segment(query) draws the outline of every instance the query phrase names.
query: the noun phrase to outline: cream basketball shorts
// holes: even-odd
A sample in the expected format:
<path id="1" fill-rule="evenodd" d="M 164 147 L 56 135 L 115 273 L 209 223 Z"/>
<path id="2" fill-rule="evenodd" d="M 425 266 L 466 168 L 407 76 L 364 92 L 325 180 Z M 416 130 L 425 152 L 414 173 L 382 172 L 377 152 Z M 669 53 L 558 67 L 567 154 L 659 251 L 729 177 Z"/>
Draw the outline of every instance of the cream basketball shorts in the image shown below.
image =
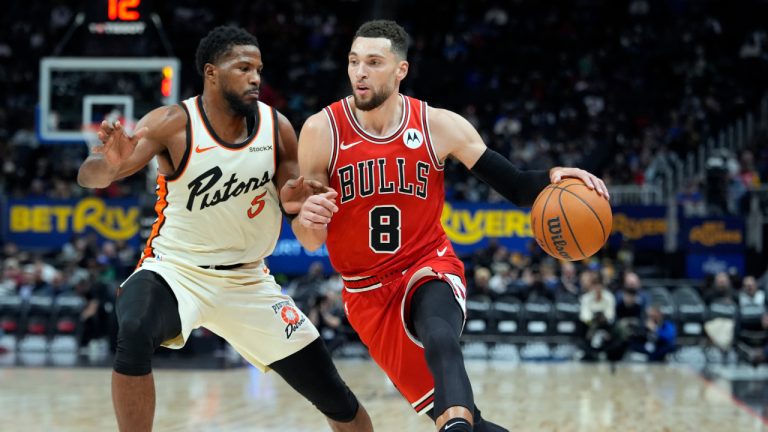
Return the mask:
<path id="1" fill-rule="evenodd" d="M 184 346 L 192 330 L 203 327 L 225 339 L 249 362 L 263 371 L 269 370 L 268 365 L 293 354 L 305 347 L 320 335 L 310 321 L 296 306 L 291 298 L 283 293 L 263 262 L 253 268 L 224 270 L 205 269 L 175 258 L 164 255 L 158 258 L 148 256 L 136 270 L 148 270 L 156 273 L 166 281 L 177 298 L 182 331 L 176 338 L 165 341 L 162 345 L 176 350 Z"/>

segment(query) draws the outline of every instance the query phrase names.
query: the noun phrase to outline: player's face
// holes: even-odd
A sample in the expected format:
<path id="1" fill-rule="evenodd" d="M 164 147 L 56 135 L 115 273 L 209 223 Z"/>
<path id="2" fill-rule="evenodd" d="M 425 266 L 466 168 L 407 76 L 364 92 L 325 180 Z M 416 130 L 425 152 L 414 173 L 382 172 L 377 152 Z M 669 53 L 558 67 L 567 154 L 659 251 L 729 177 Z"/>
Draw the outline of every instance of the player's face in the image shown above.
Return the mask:
<path id="1" fill-rule="evenodd" d="M 261 81 L 261 73 L 263 66 L 259 48 L 251 45 L 236 45 L 226 54 L 222 56 L 217 65 L 219 86 L 222 95 L 234 113 L 244 116 L 254 116 L 258 109 L 258 100 Z"/>
<path id="2" fill-rule="evenodd" d="M 356 108 L 367 111 L 377 108 L 399 88 L 399 82 L 407 75 L 408 63 L 396 55 L 391 49 L 391 40 L 384 38 L 377 38 L 357 37 L 353 42 L 348 58 L 348 72 Z"/>

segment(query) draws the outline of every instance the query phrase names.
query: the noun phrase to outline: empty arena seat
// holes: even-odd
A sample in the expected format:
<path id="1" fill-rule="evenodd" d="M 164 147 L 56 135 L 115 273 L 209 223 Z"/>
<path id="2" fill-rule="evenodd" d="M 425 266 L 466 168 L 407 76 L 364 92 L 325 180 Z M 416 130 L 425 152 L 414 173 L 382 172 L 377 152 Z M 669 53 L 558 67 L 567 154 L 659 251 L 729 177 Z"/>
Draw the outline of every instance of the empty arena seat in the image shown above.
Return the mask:
<path id="1" fill-rule="evenodd" d="M 764 305 L 750 304 L 739 307 L 739 317 L 737 331 L 737 339 L 753 347 L 763 347 L 768 339 L 768 332 L 763 328 L 762 321 L 762 317 L 766 311 Z"/>
<path id="2" fill-rule="evenodd" d="M 674 300 L 667 288 L 660 286 L 652 287 L 648 290 L 650 305 L 657 306 L 665 317 L 674 321 L 677 319 Z"/>
<path id="3" fill-rule="evenodd" d="M 719 299 L 712 302 L 707 309 L 707 320 L 711 320 L 717 318 L 736 319 L 738 312 L 738 307 L 735 303 Z"/>
<path id="4" fill-rule="evenodd" d="M 504 296 L 499 298 L 493 303 L 494 333 L 498 335 L 509 336 L 513 336 L 519 334 L 521 327 L 520 323 L 523 307 L 522 303 L 517 297 L 511 296 Z"/>
<path id="5" fill-rule="evenodd" d="M 77 295 L 71 294 L 62 294 L 54 301 L 52 316 L 52 332 L 57 335 L 66 334 L 74 335 L 78 333 L 80 329 L 80 314 L 85 306 L 85 302 L 83 298 Z"/>
<path id="6" fill-rule="evenodd" d="M 469 335 L 476 335 L 487 334 L 491 328 L 491 315 L 492 303 L 489 297 L 482 295 L 476 295 L 468 298 L 466 302 L 467 318 L 464 328 L 464 334 Z"/>
<path id="7" fill-rule="evenodd" d="M 555 298 L 554 305 L 554 333 L 561 336 L 574 336 L 577 334 L 579 322 L 580 304 L 579 298 L 573 294 L 565 292 L 566 293 L 558 293 Z"/>
<path id="8" fill-rule="evenodd" d="M 50 334 L 51 326 L 51 321 L 53 305 L 53 298 L 50 296 L 37 296 L 33 295 L 28 300 L 24 323 L 24 331 L 25 335 L 31 335 L 46 336 Z"/>
<path id="9" fill-rule="evenodd" d="M 530 297 L 524 304 L 523 309 L 523 330 L 526 335 L 533 336 L 541 336 L 543 337 L 552 335 L 553 307 L 552 302 L 547 298 L 539 296 Z"/>
<path id="10" fill-rule="evenodd" d="M 7 335 L 18 335 L 21 330 L 23 309 L 24 305 L 22 298 L 17 295 L 13 295 L 9 296 L 0 296 L 0 330 Z"/>
<path id="11" fill-rule="evenodd" d="M 683 286 L 676 289 L 672 295 L 677 313 L 677 324 L 679 332 L 678 337 L 679 342 L 693 344 L 698 343 L 704 335 L 703 324 L 706 318 L 707 309 L 706 305 L 699 294 L 694 288 L 687 286 Z"/>

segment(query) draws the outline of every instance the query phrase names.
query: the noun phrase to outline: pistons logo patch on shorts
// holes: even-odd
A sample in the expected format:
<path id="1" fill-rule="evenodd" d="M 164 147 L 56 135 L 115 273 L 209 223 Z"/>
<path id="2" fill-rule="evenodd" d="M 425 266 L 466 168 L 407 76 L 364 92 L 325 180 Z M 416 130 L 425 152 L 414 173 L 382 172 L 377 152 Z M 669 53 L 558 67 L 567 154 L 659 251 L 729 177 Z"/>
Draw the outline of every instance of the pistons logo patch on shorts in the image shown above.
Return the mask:
<path id="1" fill-rule="evenodd" d="M 286 337 L 288 340 L 296 330 L 303 325 L 306 320 L 306 318 L 294 305 L 287 301 L 281 301 L 272 306 L 275 315 L 279 315 L 280 319 L 286 324 L 285 331 Z"/>

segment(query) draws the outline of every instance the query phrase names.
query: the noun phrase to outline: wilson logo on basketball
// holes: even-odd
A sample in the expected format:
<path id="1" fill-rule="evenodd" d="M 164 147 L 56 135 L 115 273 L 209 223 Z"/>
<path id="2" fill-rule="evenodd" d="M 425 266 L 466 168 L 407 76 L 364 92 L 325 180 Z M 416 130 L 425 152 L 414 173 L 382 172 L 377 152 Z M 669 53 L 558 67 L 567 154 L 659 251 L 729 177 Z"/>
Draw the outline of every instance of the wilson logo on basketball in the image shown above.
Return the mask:
<path id="1" fill-rule="evenodd" d="M 568 244 L 566 240 L 563 239 L 561 222 L 559 217 L 555 217 L 547 221 L 548 230 L 550 234 L 550 239 L 552 243 L 555 247 L 559 255 L 565 259 L 572 260 L 572 258 L 565 249 Z"/>

